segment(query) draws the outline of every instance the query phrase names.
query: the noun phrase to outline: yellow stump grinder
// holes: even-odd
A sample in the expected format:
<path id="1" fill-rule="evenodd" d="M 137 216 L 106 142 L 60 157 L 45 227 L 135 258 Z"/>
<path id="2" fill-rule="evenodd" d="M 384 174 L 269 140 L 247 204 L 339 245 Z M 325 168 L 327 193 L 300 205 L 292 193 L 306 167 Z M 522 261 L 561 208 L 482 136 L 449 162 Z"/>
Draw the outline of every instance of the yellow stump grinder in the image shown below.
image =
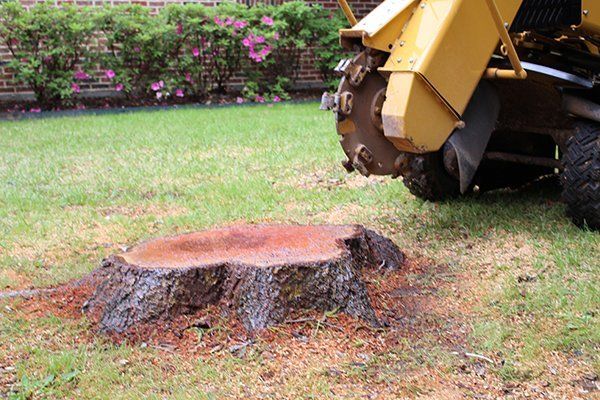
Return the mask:
<path id="1" fill-rule="evenodd" d="M 353 58 L 341 61 L 335 70 L 342 76 L 337 92 L 323 95 L 322 108 L 334 110 L 340 142 L 348 158 L 344 165 L 348 171 L 399 177 L 415 196 L 432 201 L 448 199 L 471 191 L 520 186 L 546 175 L 560 173 L 564 197 L 570 216 L 577 225 L 600 229 L 600 91 L 597 85 L 600 71 L 600 0 L 386 0 L 358 23 L 345 0 L 338 0 L 352 28 L 340 30 L 340 40 L 343 47 L 358 54 Z"/>

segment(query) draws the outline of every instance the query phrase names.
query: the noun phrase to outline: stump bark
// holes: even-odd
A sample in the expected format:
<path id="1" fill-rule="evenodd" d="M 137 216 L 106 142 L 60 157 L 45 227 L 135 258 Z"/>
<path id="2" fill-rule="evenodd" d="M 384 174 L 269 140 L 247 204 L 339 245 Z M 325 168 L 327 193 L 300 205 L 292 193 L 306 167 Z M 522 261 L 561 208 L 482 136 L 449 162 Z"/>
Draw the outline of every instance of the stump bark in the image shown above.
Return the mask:
<path id="1" fill-rule="evenodd" d="M 389 240 L 372 231 L 359 226 L 311 226 L 245 225 L 199 232 L 172 237 L 155 239 L 135 247 L 124 253 L 108 257 L 97 272 L 100 282 L 83 310 L 94 316 L 101 331 L 121 333 L 138 324 L 150 323 L 197 311 L 209 305 L 218 304 L 233 310 L 249 332 L 283 322 L 291 311 L 305 309 L 330 310 L 335 309 L 363 319 L 374 325 L 378 323 L 360 272 L 366 267 L 400 268 L 404 260 L 402 252 Z"/>

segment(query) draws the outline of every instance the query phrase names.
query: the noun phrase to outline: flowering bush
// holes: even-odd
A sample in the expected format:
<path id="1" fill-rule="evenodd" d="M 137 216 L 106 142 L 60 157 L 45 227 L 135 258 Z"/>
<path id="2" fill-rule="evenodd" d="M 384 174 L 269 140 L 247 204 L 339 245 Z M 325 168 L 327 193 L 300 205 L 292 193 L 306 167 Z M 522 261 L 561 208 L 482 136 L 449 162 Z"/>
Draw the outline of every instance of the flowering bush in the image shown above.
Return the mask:
<path id="1" fill-rule="evenodd" d="M 342 58 L 350 58 L 351 54 L 349 52 L 342 50 L 339 44 L 339 29 L 348 28 L 348 22 L 341 12 L 329 13 L 325 10 L 321 10 L 321 15 L 318 20 L 324 22 L 317 25 L 314 31 L 318 38 L 314 46 L 313 52 L 316 67 L 319 71 L 322 79 L 325 84 L 332 89 L 336 87 L 340 79 L 334 76 L 334 69 Z"/>
<path id="2" fill-rule="evenodd" d="M 213 14 L 212 23 L 206 24 L 206 41 L 203 46 L 208 54 L 208 62 L 212 79 L 216 87 L 219 92 L 224 92 L 226 85 L 229 81 L 236 73 L 240 73 L 244 66 L 243 38 L 248 30 L 248 22 L 246 18 L 247 11 L 246 7 L 236 3 L 221 3 L 218 7 L 212 8 Z"/>
<path id="3" fill-rule="evenodd" d="M 151 97 L 161 100 L 167 97 L 181 97 L 202 98 L 212 91 L 225 92 L 234 78 L 244 78 L 245 86 L 238 101 L 278 101 L 285 98 L 300 69 L 301 56 L 316 45 L 316 64 L 325 78 L 339 52 L 336 42 L 339 17 L 332 20 L 329 13 L 318 6 L 311 6 L 301 1 L 287 2 L 278 6 L 259 5 L 250 8 L 237 3 L 225 2 L 215 7 L 206 7 L 200 4 L 171 4 L 156 15 L 151 15 L 148 8 L 137 5 L 126 5 L 93 9 L 68 6 L 55 7 L 45 3 L 34 6 L 28 12 L 16 1 L 0 3 L 0 38 L 9 48 L 14 57 L 8 64 L 16 71 L 16 80 L 30 86 L 39 101 L 45 105 L 58 100 L 67 101 L 80 92 L 82 84 L 100 78 L 114 90 L 132 98 Z"/>
<path id="4" fill-rule="evenodd" d="M 296 1 L 284 3 L 278 6 L 257 6 L 249 10 L 252 27 L 253 38 L 250 37 L 252 43 L 262 44 L 259 54 L 256 47 L 248 46 L 250 58 L 255 61 L 254 68 L 250 68 L 247 73 L 250 91 L 256 91 L 269 93 L 273 96 L 286 97 L 291 85 L 297 78 L 302 54 L 318 40 L 317 34 L 320 26 L 328 22 L 322 18 L 323 14 L 321 6 L 311 6 L 304 2 Z"/>
<path id="5" fill-rule="evenodd" d="M 68 102 L 73 95 L 79 93 L 80 89 L 75 77 L 83 78 L 83 72 L 76 73 L 76 65 L 89 54 L 87 48 L 91 41 L 94 25 L 90 9 L 66 5 L 60 9 L 45 3 L 36 4 L 27 11 L 19 2 L 8 2 L 0 5 L 0 40 L 10 51 L 12 58 L 7 64 L 14 72 L 16 81 L 27 85 L 34 93 L 38 102 L 45 106 Z"/>
<path id="6" fill-rule="evenodd" d="M 169 60 L 179 52 L 179 46 L 174 29 L 163 21 L 161 17 L 150 16 L 149 9 L 138 5 L 124 5 L 115 7 L 106 7 L 98 11 L 96 15 L 96 26 L 108 51 L 98 50 L 96 54 L 96 59 L 105 76 L 109 81 L 114 90 L 124 92 L 127 96 L 138 97 L 149 94 L 153 95 L 158 91 L 152 90 L 152 83 L 160 82 L 169 69 Z"/>

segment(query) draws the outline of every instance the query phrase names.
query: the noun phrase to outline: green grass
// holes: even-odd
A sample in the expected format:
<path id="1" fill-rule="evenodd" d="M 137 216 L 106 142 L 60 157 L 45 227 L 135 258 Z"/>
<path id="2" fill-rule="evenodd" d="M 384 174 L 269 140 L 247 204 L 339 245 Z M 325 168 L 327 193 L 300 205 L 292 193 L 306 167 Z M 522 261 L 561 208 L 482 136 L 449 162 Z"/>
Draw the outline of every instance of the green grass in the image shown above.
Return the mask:
<path id="1" fill-rule="evenodd" d="M 339 164 L 342 157 L 330 114 L 317 112 L 317 104 L 284 105 L 186 110 L 0 122 L 0 290 L 58 284 L 92 271 L 104 256 L 148 238 L 237 222 L 362 223 L 391 237 L 412 258 L 429 259 L 467 280 L 457 281 L 436 275 L 414 278 L 429 284 L 443 281 L 463 289 L 442 291 L 449 317 L 459 314 L 451 308 L 454 301 L 470 304 L 467 325 L 469 349 L 506 360 L 504 366 L 493 371 L 499 380 L 527 382 L 546 375 L 550 365 L 548 354 L 565 359 L 575 358 L 580 371 L 600 370 L 600 290 L 600 235 L 575 228 L 564 215 L 557 190 L 533 188 L 483 194 L 437 205 L 415 199 L 398 181 L 347 176 Z M 12 387 L 15 398 L 44 397 L 110 398 L 169 397 L 221 398 L 262 393 L 278 398 L 332 398 L 343 383 L 314 368 L 299 369 L 294 377 L 287 375 L 282 367 L 258 358 L 191 359 L 136 346 L 115 346 L 103 341 L 81 344 L 76 338 L 87 328 L 84 322 L 64 321 L 54 318 L 28 321 L 19 312 L 19 302 L 0 301 L 0 364 L 15 366 L 16 382 L 0 388 L 0 395 Z M 428 366 L 441 362 L 450 367 L 443 374 L 457 373 L 446 351 L 434 338 L 426 338 L 397 356 L 379 358 L 386 371 L 406 370 L 393 364 L 426 358 Z M 405 381 L 402 372 L 396 378 L 408 397 L 424 392 L 412 381 Z M 274 383 L 260 381 L 267 368 L 283 378 Z M 350 379 L 370 381 L 359 370 Z M 382 380 L 391 381 L 394 373 L 385 372 Z"/>

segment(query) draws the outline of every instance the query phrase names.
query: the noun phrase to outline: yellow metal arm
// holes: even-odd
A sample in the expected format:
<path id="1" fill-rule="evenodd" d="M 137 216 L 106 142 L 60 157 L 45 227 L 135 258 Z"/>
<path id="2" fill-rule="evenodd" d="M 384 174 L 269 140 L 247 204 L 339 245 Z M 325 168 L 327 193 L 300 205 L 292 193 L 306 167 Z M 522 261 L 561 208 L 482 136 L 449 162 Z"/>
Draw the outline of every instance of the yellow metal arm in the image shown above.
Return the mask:
<path id="1" fill-rule="evenodd" d="M 351 26 L 355 26 L 358 22 L 351 9 L 347 1 L 348 0 L 338 0 L 338 4 L 339 4 L 347 19 Z"/>
<path id="2" fill-rule="evenodd" d="M 494 0 L 486 0 L 489 9 L 492 15 L 493 20 L 499 33 L 502 42 L 506 50 L 508 57 L 513 68 L 513 70 L 503 70 L 496 68 L 490 68 L 486 70 L 485 77 L 493 79 L 497 78 L 510 79 L 527 79 L 527 73 L 523 68 L 513 43 L 502 19 L 502 17 Z"/>

